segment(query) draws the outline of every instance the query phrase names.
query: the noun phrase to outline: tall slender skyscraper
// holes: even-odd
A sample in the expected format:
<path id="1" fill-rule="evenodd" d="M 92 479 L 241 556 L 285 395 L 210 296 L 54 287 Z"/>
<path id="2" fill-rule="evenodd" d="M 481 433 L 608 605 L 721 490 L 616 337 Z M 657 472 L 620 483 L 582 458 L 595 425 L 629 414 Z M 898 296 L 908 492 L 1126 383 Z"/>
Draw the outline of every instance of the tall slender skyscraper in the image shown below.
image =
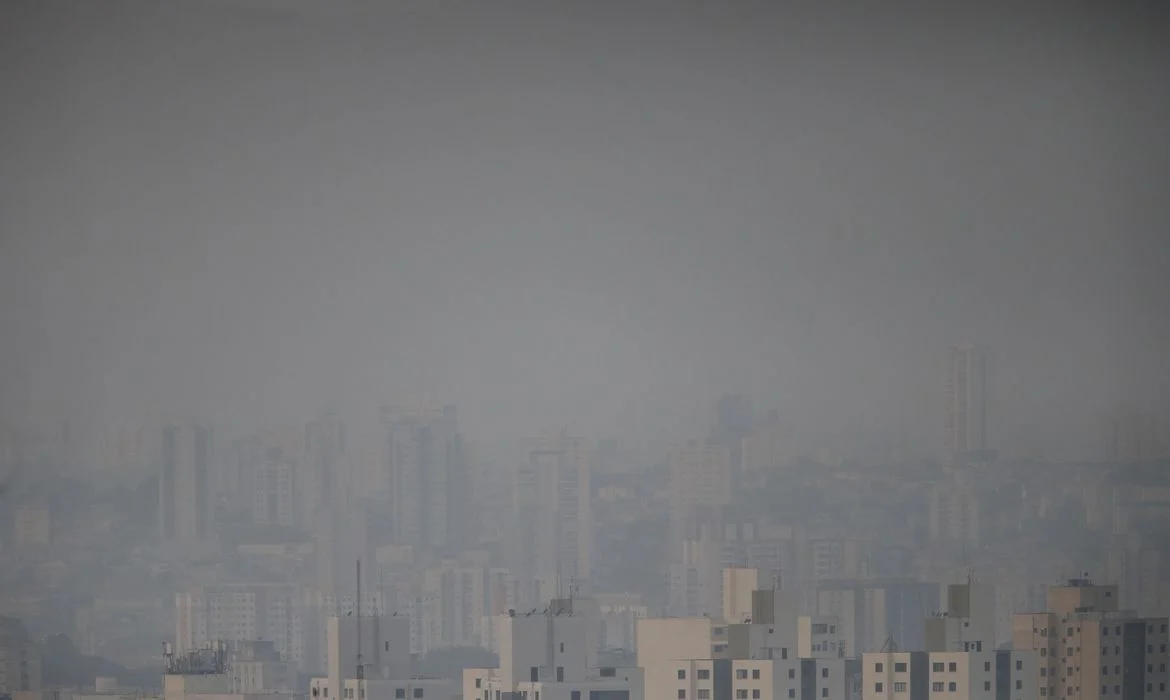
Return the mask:
<path id="1" fill-rule="evenodd" d="M 211 529 L 212 509 L 209 484 L 209 464 L 212 447 L 211 429 L 197 426 L 171 426 L 163 430 L 162 460 L 159 484 L 160 505 L 159 510 L 160 532 L 163 540 L 197 540 L 209 536 Z"/>
<path id="2" fill-rule="evenodd" d="M 950 466 L 962 466 L 972 461 L 981 461 L 986 458 L 988 447 L 987 412 L 987 392 L 988 376 L 986 351 L 972 344 L 967 343 L 954 346 L 949 350 L 946 389 L 946 403 L 945 448 Z"/>
<path id="3" fill-rule="evenodd" d="M 591 549 L 590 470 L 589 455 L 584 440 L 562 433 L 524 441 L 522 457 L 515 472 L 514 485 L 516 536 L 513 542 L 518 577 L 524 594 L 536 603 L 566 594 L 571 584 L 583 584 L 589 577 Z"/>
<path id="4" fill-rule="evenodd" d="M 332 415 L 326 415 L 309 423 L 305 426 L 303 456 L 297 470 L 296 489 L 298 493 L 297 499 L 304 523 L 315 523 L 317 512 L 322 508 L 341 507 L 348 493 L 350 477 L 349 462 L 344 459 L 345 447 L 345 425 Z"/>
<path id="5" fill-rule="evenodd" d="M 469 506 L 468 475 L 453 405 L 439 409 L 417 409 L 381 408 L 381 419 L 384 432 L 383 468 L 389 492 L 393 537 L 400 544 L 451 550 L 460 548 L 466 539 L 465 517 Z"/>

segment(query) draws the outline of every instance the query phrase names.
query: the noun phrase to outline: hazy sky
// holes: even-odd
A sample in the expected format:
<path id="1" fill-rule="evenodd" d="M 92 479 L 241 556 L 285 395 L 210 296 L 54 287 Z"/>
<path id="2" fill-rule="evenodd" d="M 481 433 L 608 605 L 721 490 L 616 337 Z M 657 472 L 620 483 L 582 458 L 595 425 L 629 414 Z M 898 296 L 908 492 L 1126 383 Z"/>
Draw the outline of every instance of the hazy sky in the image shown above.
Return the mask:
<path id="1" fill-rule="evenodd" d="M 901 425 L 941 445 L 943 356 L 947 344 L 973 338 L 995 351 L 995 428 L 1031 424 L 1050 442 L 1094 451 L 1098 413 L 1117 399 L 1165 396 L 1170 389 L 1169 242 L 1166 23 L 1134 9 L 959 13 L 888 4 L 844 3 L 638 3 L 397 2 L 337 4 L 330 12 L 299 2 L 89 2 L 5 2 L 0 9 L 0 328 L 0 412 L 9 420 L 203 418 L 219 424 L 299 421 L 326 407 L 372 420 L 376 405 L 413 394 L 457 404 L 471 437 L 518 436 L 563 423 L 581 434 L 659 443 L 701 429 L 720 390 L 749 391 L 807 440 Z"/>

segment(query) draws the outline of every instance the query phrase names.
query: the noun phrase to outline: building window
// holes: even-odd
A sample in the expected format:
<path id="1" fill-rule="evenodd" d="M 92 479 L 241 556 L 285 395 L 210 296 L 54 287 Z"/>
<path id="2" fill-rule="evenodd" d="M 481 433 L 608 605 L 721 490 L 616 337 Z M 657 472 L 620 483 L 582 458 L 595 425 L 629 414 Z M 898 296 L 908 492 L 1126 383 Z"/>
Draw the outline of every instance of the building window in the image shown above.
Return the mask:
<path id="1" fill-rule="evenodd" d="M 557 682 L 564 682 L 564 668 L 559 666 L 556 669 L 556 678 Z"/>
<path id="2" fill-rule="evenodd" d="M 943 663 L 939 662 L 934 662 L 936 663 L 932 663 L 932 672 L 943 672 L 945 667 Z"/>
<path id="3" fill-rule="evenodd" d="M 821 674 L 822 678 L 828 678 L 829 676 L 829 669 L 827 668 L 822 668 L 822 672 Z"/>
<path id="4" fill-rule="evenodd" d="M 795 679 L 795 670 L 793 669 L 789 669 L 788 672 L 788 679 L 791 679 L 789 680 Z"/>
<path id="5" fill-rule="evenodd" d="M 985 681 L 984 684 L 984 691 L 990 691 L 991 689 L 991 685 L 990 681 Z"/>
<path id="6" fill-rule="evenodd" d="M 1023 664 L 1022 660 L 1017 660 L 1016 663 L 1016 670 L 1019 671 L 1023 670 Z"/>
<path id="7" fill-rule="evenodd" d="M 1016 680 L 1015 684 L 1015 688 L 1018 690 L 1022 690 L 1022 680 Z"/>
<path id="8" fill-rule="evenodd" d="M 564 653 L 565 649 L 564 648 L 564 642 L 560 642 L 559 647 L 559 649 L 560 653 Z"/>
<path id="9" fill-rule="evenodd" d="M 581 700 L 581 695 L 580 691 L 576 690 L 570 692 L 571 700 Z"/>
<path id="10" fill-rule="evenodd" d="M 748 675 L 746 669 L 736 669 L 736 678 L 742 680 L 747 679 Z"/>
<path id="11" fill-rule="evenodd" d="M 957 683 L 955 682 L 950 682 L 948 686 L 948 691 L 953 692 L 957 691 Z"/>
<path id="12" fill-rule="evenodd" d="M 821 698 L 825 698 L 829 697 L 829 691 L 827 687 L 821 689 Z"/>
<path id="13" fill-rule="evenodd" d="M 420 687 L 413 688 L 413 698 L 424 698 L 424 689 Z"/>
<path id="14" fill-rule="evenodd" d="M 538 667 L 530 667 L 530 682 L 537 682 L 539 677 L 539 671 Z"/>
<path id="15" fill-rule="evenodd" d="M 875 672 L 879 673 L 883 673 L 884 668 L 882 663 L 878 662 L 879 663 L 875 663 Z"/>
<path id="16" fill-rule="evenodd" d="M 747 700 L 748 696 L 748 693 L 746 689 L 737 689 L 736 696 L 737 700 Z"/>
<path id="17" fill-rule="evenodd" d="M 707 669 L 699 669 L 697 672 L 697 678 L 700 680 L 709 680 L 710 676 L 710 671 Z"/>
<path id="18" fill-rule="evenodd" d="M 761 696 L 761 691 L 758 689 L 753 689 L 752 692 L 752 696 L 753 700 L 760 700 Z"/>
<path id="19" fill-rule="evenodd" d="M 957 672 L 957 663 L 955 662 L 950 662 L 948 666 L 948 671 L 951 672 Z"/>
<path id="20" fill-rule="evenodd" d="M 395 688 L 395 698 L 402 699 L 406 698 L 406 693 L 404 688 Z"/>
<path id="21" fill-rule="evenodd" d="M 984 664 L 984 668 L 985 672 L 987 672 L 991 670 L 991 666 L 990 662 L 985 662 Z"/>
<path id="22" fill-rule="evenodd" d="M 480 678 L 476 678 L 475 681 L 475 688 L 479 689 L 480 688 L 482 687 L 482 679 Z"/>
<path id="23" fill-rule="evenodd" d="M 677 674 L 677 678 L 680 680 L 685 680 L 686 676 L 686 671 L 683 669 L 679 669 Z"/>
<path id="24" fill-rule="evenodd" d="M 685 700 L 686 696 L 686 690 L 684 689 L 679 689 L 677 695 L 678 700 Z"/>
<path id="25" fill-rule="evenodd" d="M 879 682 L 874 684 L 874 692 L 879 694 L 884 692 L 883 684 Z"/>
<path id="26" fill-rule="evenodd" d="M 752 671 L 751 676 L 753 680 L 759 680 L 761 676 L 760 674 L 760 670 L 758 669 L 752 669 Z"/>
<path id="27" fill-rule="evenodd" d="M 932 685 L 932 692 L 943 692 L 945 689 L 945 684 L 942 682 L 933 682 Z"/>
<path id="28" fill-rule="evenodd" d="M 796 697 L 795 690 L 790 688 L 788 691 L 788 698 L 792 699 Z"/>

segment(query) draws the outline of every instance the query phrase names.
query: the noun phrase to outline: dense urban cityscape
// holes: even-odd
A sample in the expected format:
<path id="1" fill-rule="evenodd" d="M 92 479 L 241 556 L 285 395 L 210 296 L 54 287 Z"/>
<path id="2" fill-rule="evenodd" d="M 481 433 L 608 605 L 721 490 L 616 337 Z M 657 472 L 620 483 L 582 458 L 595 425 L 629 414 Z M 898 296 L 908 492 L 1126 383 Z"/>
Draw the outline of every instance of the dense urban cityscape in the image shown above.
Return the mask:
<path id="1" fill-rule="evenodd" d="M 713 406 L 710 430 L 649 464 L 633 462 L 615 441 L 587 439 L 562 430 L 521 442 L 512 465 L 486 465 L 460 430 L 455 406 L 382 407 L 377 445 L 356 444 L 333 415 L 220 443 L 208 426 L 116 427 L 89 451 L 67 423 L 48 434 L 5 433 L 4 539 L 0 689 L 17 700 L 39 692 L 107 693 L 135 682 L 169 700 L 271 694 L 322 697 L 412 697 L 679 698 L 736 698 L 1071 697 L 1100 685 L 1102 697 L 1166 697 L 1170 484 L 1165 422 L 1133 410 L 1103 416 L 1100 457 L 1081 463 L 1050 462 L 1037 455 L 999 453 L 987 427 L 988 362 L 984 349 L 965 343 L 951 348 L 939 392 L 945 460 L 912 461 L 894 451 L 866 458 L 791 453 L 781 417 L 743 395 L 725 394 Z M 62 641 L 74 660 L 65 668 L 48 656 Z M 116 670 L 98 680 L 77 675 L 83 668 Z"/>
<path id="2" fill-rule="evenodd" d="M 0 0 L 0 700 L 1170 700 L 1170 84 L 1170 2 L 1099 3 L 765 0 Z"/>

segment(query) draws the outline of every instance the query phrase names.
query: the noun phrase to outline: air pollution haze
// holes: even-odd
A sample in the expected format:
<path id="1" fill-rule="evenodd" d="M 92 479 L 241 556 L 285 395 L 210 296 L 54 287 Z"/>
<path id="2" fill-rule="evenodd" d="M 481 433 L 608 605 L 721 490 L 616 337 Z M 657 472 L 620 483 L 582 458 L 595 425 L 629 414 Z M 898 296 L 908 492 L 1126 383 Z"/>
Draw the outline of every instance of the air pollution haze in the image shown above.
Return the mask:
<path id="1" fill-rule="evenodd" d="M 1170 138 L 1170 3 L 988 2 L 377 0 L 3 0 L 0 11 L 0 700 L 552 700 L 1098 700 L 1170 700 Z"/>
<path id="2" fill-rule="evenodd" d="M 940 446 L 942 354 L 953 343 L 973 339 L 994 350 L 995 416 L 1000 436 L 1026 424 L 1052 452 L 1072 458 L 1096 455 L 1100 411 L 1118 402 L 1164 400 L 1168 382 L 1167 165 L 1164 17 L 1136 4 L 941 7 L 897 2 L 871 7 L 803 3 L 137 2 L 47 2 L 8 2 L 0 11 L 3 149 L 0 252 L 3 414 L 11 422 L 75 419 L 198 420 L 248 428 L 298 420 L 323 408 L 372 424 L 377 406 L 410 395 L 457 404 L 467 433 L 489 444 L 557 426 L 658 449 L 700 429 L 720 391 L 748 392 L 779 413 L 797 441 L 814 447 L 854 431 L 906 430 L 933 450 Z"/>

